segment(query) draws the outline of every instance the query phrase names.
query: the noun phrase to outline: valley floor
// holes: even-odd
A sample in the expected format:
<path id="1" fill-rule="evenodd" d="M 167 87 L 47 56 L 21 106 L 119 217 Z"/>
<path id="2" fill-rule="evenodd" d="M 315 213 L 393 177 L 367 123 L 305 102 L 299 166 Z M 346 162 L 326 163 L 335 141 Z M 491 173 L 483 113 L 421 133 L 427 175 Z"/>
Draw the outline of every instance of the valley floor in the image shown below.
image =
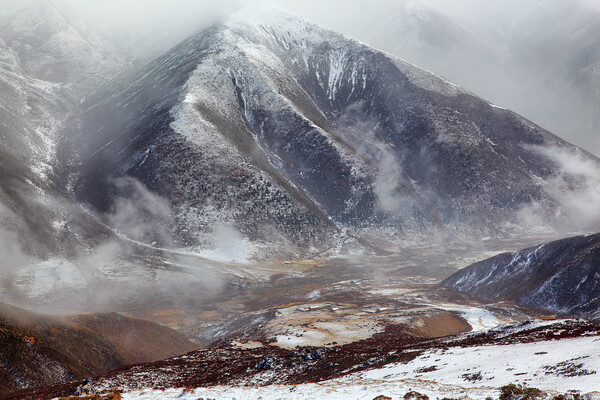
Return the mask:
<path id="1" fill-rule="evenodd" d="M 232 264 L 229 277 L 221 290 L 156 296 L 149 301 L 119 304 L 121 313 L 156 321 L 176 329 L 196 341 L 201 349 L 175 358 L 123 368 L 95 378 L 14 394 L 15 399 L 93 398 L 112 399 L 109 393 L 116 393 L 124 399 L 373 399 L 380 395 L 399 400 L 412 390 L 436 398 L 498 398 L 502 386 L 513 383 L 540 388 L 548 397 L 574 390 L 592 400 L 600 400 L 600 321 L 568 320 L 519 306 L 511 302 L 479 303 L 438 285 L 441 280 L 472 257 L 467 252 L 457 251 L 464 257 L 421 249 L 391 257 L 337 258 L 283 262 L 278 265 L 241 266 Z"/>

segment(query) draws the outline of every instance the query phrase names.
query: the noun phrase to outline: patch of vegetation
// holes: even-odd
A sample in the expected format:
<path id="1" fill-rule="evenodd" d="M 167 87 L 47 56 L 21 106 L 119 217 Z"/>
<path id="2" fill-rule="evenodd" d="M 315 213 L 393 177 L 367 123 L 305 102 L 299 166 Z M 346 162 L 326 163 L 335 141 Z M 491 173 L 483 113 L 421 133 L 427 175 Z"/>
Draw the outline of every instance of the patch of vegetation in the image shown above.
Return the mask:
<path id="1" fill-rule="evenodd" d="M 533 388 L 527 387 L 521 384 L 517 385 L 511 383 L 500 388 L 501 393 L 499 399 L 502 400 L 531 400 L 540 399 L 544 397 L 544 392 L 537 388 Z"/>
<path id="2" fill-rule="evenodd" d="M 416 373 L 423 373 L 432 372 L 438 370 L 438 367 L 434 365 L 433 366 L 418 368 L 420 369 L 415 370 Z"/>
<path id="3" fill-rule="evenodd" d="M 580 359 L 582 357 L 560 362 L 555 365 L 550 366 L 550 365 L 543 366 L 543 369 L 546 371 L 545 374 L 551 374 L 559 376 L 571 377 L 580 376 L 591 375 L 596 374 L 596 371 L 591 370 L 583 368 L 583 363 L 575 362 Z"/>
<path id="4" fill-rule="evenodd" d="M 481 372 L 477 372 L 475 373 L 466 373 L 462 375 L 462 377 L 465 381 L 474 382 L 482 381 L 483 377 Z"/>
<path id="5" fill-rule="evenodd" d="M 402 397 L 406 400 L 429 400 L 429 396 L 426 395 L 415 391 L 413 391 L 412 390 L 408 392 Z"/>

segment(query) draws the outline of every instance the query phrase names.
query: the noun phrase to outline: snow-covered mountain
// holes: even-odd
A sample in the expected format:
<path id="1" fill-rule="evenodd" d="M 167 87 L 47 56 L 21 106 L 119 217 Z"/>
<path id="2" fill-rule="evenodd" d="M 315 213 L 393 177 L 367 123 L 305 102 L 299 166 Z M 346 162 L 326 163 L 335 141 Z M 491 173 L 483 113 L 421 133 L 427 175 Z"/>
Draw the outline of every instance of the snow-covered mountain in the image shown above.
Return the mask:
<path id="1" fill-rule="evenodd" d="M 0 257 L 0 296 L 3 301 L 44 306 L 44 310 L 115 309 L 166 324 L 212 346 L 178 358 L 126 368 L 95 379 L 13 394 L 19 398 L 103 397 L 148 398 L 215 396 L 268 397 L 280 390 L 290 391 L 292 398 L 351 396 L 426 399 L 415 387 L 430 396 L 487 398 L 511 381 L 540 384 L 547 398 L 569 390 L 596 391 L 600 355 L 594 347 L 600 331 L 598 322 L 577 320 L 498 325 L 530 318 L 540 312 L 509 302 L 482 305 L 437 284 L 450 270 L 472 262 L 474 253 L 490 255 L 536 235 L 600 229 L 600 160 L 511 111 L 501 108 L 430 72 L 343 35 L 288 14 L 253 5 L 187 39 L 138 70 L 124 71 L 144 49 L 128 53 L 85 24 L 74 24 L 48 0 L 0 22 Z M 30 314 L 0 303 L 0 360 L 11 389 L 80 378 L 128 363 L 165 357 L 191 345 L 168 329 L 109 313 L 59 319 Z M 484 261 L 460 272 L 453 288 L 468 282 L 467 294 L 585 316 L 598 316 L 598 235 L 569 239 Z M 449 49 L 445 57 L 497 57 L 485 41 L 440 12 L 410 6 L 407 21 L 391 15 L 381 23 L 401 26 L 400 47 Z M 362 250 L 396 252 L 402 243 L 401 253 L 376 258 Z M 526 372 L 513 360 L 515 351 L 527 356 Z M 473 54 L 463 53 L 453 43 L 467 43 Z M 164 339 L 145 345 L 148 332 Z"/>
<path id="2" fill-rule="evenodd" d="M 554 133 L 596 154 L 600 154 L 600 78 L 599 9 L 593 2 L 578 0 L 568 2 L 553 0 L 506 3 L 486 3 L 466 0 L 457 5 L 451 2 L 428 0 L 410 0 L 398 1 L 376 0 L 372 2 L 332 0 L 324 11 L 296 1 L 290 7 L 321 23 L 437 73 L 488 100 L 513 110 Z"/>
<path id="3" fill-rule="evenodd" d="M 61 147 L 67 120 L 78 113 L 80 99 L 91 89 L 115 75 L 129 64 L 129 58 L 101 38 L 90 32 L 81 32 L 74 28 L 51 1 L 43 1 L 9 14 L 1 13 L 0 20 L 0 161 L 2 167 L 0 182 L 0 234 L 3 243 L 2 250 L 11 254 L 10 270 L 17 264 L 26 262 L 29 255 L 44 258 L 57 252 L 66 252 L 85 238 L 97 233 L 98 229 L 90 229 L 90 221 L 74 204 L 59 192 Z"/>
<path id="4" fill-rule="evenodd" d="M 133 60 L 127 53 L 91 28 L 85 31 L 77 28 L 54 1 L 44 0 L 6 15 L 0 19 L 0 36 L 8 47 L 9 53 L 19 71 L 32 78 L 61 85 L 62 90 L 76 101 L 88 91 L 121 72 Z"/>
<path id="5" fill-rule="evenodd" d="M 599 160 L 513 113 L 489 103 L 427 71 L 334 32 L 285 13 L 260 8 L 253 11 L 247 9 L 189 39 L 146 66 L 136 77 L 111 83 L 85 104 L 86 111 L 75 122 L 68 181 L 73 186 L 78 200 L 88 202 L 102 212 L 110 210 L 119 190 L 118 177 L 130 176 L 169 201 L 177 215 L 170 228 L 178 246 L 199 246 L 217 223 L 235 228 L 246 238 L 263 242 L 327 246 L 332 233 L 345 228 L 360 235 L 385 230 L 388 237 L 433 231 L 470 232 L 499 235 L 535 227 L 585 229 L 585 224 L 598 224 L 571 201 L 597 192 Z M 590 170 L 573 168 L 585 164 Z"/>
<path id="6" fill-rule="evenodd" d="M 560 240 L 512 253 L 505 253 L 474 264 L 454 274 L 445 280 L 441 285 L 455 289 L 471 297 L 488 301 L 514 300 L 524 305 L 561 314 L 592 317 L 600 317 L 600 234 L 580 236 Z"/>

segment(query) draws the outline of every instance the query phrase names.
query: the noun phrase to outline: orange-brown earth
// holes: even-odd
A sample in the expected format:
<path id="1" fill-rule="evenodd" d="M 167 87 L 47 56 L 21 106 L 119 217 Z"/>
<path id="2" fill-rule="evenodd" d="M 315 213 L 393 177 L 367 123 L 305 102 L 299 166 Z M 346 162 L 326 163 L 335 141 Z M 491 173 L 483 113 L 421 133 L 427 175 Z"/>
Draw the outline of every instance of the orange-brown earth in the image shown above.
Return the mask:
<path id="1" fill-rule="evenodd" d="M 273 343 L 289 349 L 298 346 L 322 346 L 334 343 L 341 344 L 369 338 L 390 324 L 402 324 L 411 327 L 411 335 L 422 337 L 436 337 L 463 332 L 471 328 L 458 311 L 435 306 L 441 304 L 458 304 L 467 307 L 479 305 L 452 291 L 439 287 L 439 283 L 452 268 L 411 268 L 393 260 L 383 258 L 373 261 L 379 264 L 375 267 L 333 259 L 320 261 L 300 262 L 293 261 L 288 264 L 270 267 L 272 274 L 259 281 L 233 276 L 220 293 L 196 293 L 192 296 L 163 298 L 144 303 L 129 305 L 119 310 L 126 315 L 152 320 L 173 327 L 201 345 L 206 345 L 224 338 L 236 339 L 243 343 L 247 341 Z M 494 313 L 506 321 L 518 320 L 522 314 L 532 312 L 509 303 L 492 307 Z M 244 266 L 245 271 L 251 270 L 252 266 Z M 265 267 L 260 265 L 260 270 L 264 273 Z M 282 273 L 282 266 L 289 273 Z"/>
<path id="2" fill-rule="evenodd" d="M 0 371 L 0 395 L 9 393 L 17 389 L 48 386 L 56 383 L 98 375 L 126 365 L 153 361 L 185 353 L 198 347 L 183 335 L 170 329 L 148 321 L 129 318 L 113 313 L 81 315 L 69 317 L 51 317 L 30 312 L 23 309 L 0 303 L 0 363 L 3 367 Z"/>

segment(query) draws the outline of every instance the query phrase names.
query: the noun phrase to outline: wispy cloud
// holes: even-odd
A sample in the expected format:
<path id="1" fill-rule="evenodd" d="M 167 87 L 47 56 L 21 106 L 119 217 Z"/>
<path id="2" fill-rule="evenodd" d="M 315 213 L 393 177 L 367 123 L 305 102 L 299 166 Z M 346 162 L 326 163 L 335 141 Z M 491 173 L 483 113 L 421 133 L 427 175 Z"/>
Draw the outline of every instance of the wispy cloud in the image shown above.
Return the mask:
<path id="1" fill-rule="evenodd" d="M 596 231 L 600 229 L 600 163 L 584 155 L 578 150 L 554 147 L 536 146 L 531 150 L 542 154 L 555 163 L 559 168 L 559 172 L 542 181 L 542 187 L 548 197 L 554 202 L 554 206 L 546 204 L 533 203 L 526 206 L 521 210 L 520 215 L 525 224 L 531 227 L 551 227 L 560 232 L 571 232 Z"/>

